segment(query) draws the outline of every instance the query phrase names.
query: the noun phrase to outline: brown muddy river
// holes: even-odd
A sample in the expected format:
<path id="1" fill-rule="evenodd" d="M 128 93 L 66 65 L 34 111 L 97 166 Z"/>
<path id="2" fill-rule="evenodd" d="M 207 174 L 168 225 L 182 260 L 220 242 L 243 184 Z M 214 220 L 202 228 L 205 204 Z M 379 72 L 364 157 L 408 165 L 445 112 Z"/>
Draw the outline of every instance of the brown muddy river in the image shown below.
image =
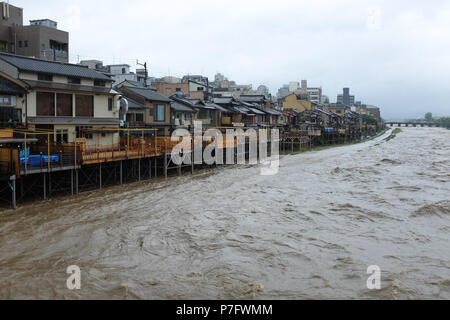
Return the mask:
<path id="1" fill-rule="evenodd" d="M 450 130 L 434 128 L 405 128 L 396 138 L 385 142 L 386 135 L 366 143 L 283 157 L 279 174 L 275 176 L 260 176 L 258 167 L 232 167 L 156 182 L 145 182 L 64 198 L 24 205 L 15 211 L 0 212 L 0 299 L 334 299 L 339 298 L 364 299 L 450 299 Z M 78 265 L 81 269 L 81 290 L 71 291 L 66 288 L 66 270 L 69 265 Z M 381 290 L 372 291 L 366 288 L 367 269 L 371 264 L 381 267 Z"/>

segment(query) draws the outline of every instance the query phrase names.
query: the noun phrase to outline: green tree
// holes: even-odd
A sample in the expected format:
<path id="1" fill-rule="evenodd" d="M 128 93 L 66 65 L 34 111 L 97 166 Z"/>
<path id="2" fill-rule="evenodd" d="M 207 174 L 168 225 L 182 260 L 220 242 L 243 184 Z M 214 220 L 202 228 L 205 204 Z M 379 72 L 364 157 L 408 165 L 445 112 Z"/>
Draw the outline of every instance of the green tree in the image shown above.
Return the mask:
<path id="1" fill-rule="evenodd" d="M 432 122 L 433 118 L 432 113 L 429 112 L 425 114 L 425 120 L 428 122 Z"/>
<path id="2" fill-rule="evenodd" d="M 379 125 L 377 119 L 370 115 L 363 114 L 362 116 L 361 114 L 362 121 L 364 125 L 375 125 L 377 130 L 379 129 Z"/>

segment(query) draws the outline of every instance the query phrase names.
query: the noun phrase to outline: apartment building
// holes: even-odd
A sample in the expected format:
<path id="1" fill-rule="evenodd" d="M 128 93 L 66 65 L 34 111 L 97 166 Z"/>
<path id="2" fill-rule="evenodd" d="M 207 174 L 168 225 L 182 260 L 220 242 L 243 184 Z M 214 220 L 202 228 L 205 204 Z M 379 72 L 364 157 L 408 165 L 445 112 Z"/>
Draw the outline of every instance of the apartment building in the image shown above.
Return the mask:
<path id="1" fill-rule="evenodd" d="M 69 36 L 68 32 L 57 29 L 57 22 L 49 19 L 31 20 L 29 25 L 24 26 L 23 21 L 23 9 L 9 4 L 5 2 L 0 2 L 0 52 L 10 53 L 24 56 L 35 57 L 41 59 L 62 62 L 69 62 Z"/>

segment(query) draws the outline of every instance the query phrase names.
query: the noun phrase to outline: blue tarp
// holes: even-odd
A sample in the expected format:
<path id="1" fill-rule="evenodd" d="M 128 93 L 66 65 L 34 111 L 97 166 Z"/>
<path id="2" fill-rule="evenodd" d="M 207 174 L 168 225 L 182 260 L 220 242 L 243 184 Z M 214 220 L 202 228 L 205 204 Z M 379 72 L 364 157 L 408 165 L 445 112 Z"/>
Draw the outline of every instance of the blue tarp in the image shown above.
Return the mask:
<path id="1" fill-rule="evenodd" d="M 41 162 L 41 156 L 39 155 L 31 155 L 27 157 L 27 165 L 36 166 L 40 166 Z M 50 156 L 50 163 L 55 163 L 59 162 L 59 156 Z M 48 164 L 49 158 L 49 157 L 45 155 L 42 156 L 42 161 L 44 164 Z M 23 164 L 25 164 L 25 157 L 21 157 L 20 159 L 20 163 Z"/>
<path id="2" fill-rule="evenodd" d="M 22 149 L 20 151 L 20 158 L 24 158 L 25 156 L 25 151 L 26 150 Z M 30 147 L 27 147 L 27 155 L 31 154 L 30 153 Z"/>

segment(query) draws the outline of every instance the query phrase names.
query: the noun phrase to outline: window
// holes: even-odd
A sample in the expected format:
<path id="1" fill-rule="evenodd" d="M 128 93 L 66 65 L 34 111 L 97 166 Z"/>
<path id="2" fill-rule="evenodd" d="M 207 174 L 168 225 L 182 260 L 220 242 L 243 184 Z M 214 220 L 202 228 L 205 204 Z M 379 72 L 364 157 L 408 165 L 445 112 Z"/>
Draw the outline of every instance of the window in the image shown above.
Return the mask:
<path id="1" fill-rule="evenodd" d="M 166 96 L 170 96 L 172 92 L 172 89 L 170 88 L 165 88 L 165 94 Z"/>
<path id="2" fill-rule="evenodd" d="M 24 47 L 28 47 L 28 40 L 25 40 L 24 43 Z"/>
<path id="3" fill-rule="evenodd" d="M 136 116 L 136 122 L 144 122 L 144 115 L 139 113 L 137 113 Z"/>
<path id="4" fill-rule="evenodd" d="M 94 115 L 94 102 L 93 104 L 94 97 L 89 95 L 76 95 L 76 116 L 79 117 L 93 117 Z"/>
<path id="5" fill-rule="evenodd" d="M 18 41 L 18 47 L 21 48 L 22 48 L 22 41 Z"/>
<path id="6" fill-rule="evenodd" d="M 0 106 L 13 107 L 17 106 L 16 105 L 16 97 L 14 96 L 4 95 L 0 95 Z"/>
<path id="7" fill-rule="evenodd" d="M 132 115 L 134 114 L 128 113 L 126 115 L 126 122 L 128 123 L 133 122 L 133 118 Z"/>
<path id="8" fill-rule="evenodd" d="M 106 85 L 106 81 L 102 80 L 94 80 L 94 86 L 105 87 Z"/>
<path id="9" fill-rule="evenodd" d="M 7 126 L 11 124 L 17 123 L 21 123 L 22 121 L 22 117 L 21 110 L 19 109 L 14 108 L 10 107 L 4 107 L 0 108 L 0 124 L 3 126 Z"/>
<path id="10" fill-rule="evenodd" d="M 157 122 L 164 122 L 165 120 L 165 106 L 163 105 L 154 105 L 154 121 Z"/>
<path id="11" fill-rule="evenodd" d="M 113 109 L 113 98 L 109 98 L 108 101 L 108 111 L 112 111 Z"/>
<path id="12" fill-rule="evenodd" d="M 48 74 L 39 73 L 38 76 L 38 80 L 41 81 L 53 81 L 53 76 Z"/>
<path id="13" fill-rule="evenodd" d="M 41 44 L 41 52 L 45 52 L 46 48 L 45 44 Z"/>
<path id="14" fill-rule="evenodd" d="M 56 100 L 57 100 L 56 115 L 59 116 L 63 116 L 72 117 L 72 107 L 73 105 L 72 94 L 65 94 L 57 93 Z"/>
<path id="15" fill-rule="evenodd" d="M 87 130 L 92 129 L 92 127 L 82 126 L 78 127 L 76 127 L 76 132 L 77 138 L 80 138 L 93 139 L 93 134 L 88 132 Z"/>
<path id="16" fill-rule="evenodd" d="M 210 114 L 209 110 L 204 109 L 200 109 L 198 112 L 198 119 L 208 119 L 210 118 Z"/>
<path id="17" fill-rule="evenodd" d="M 60 130 L 56 130 L 56 139 L 57 143 L 67 143 L 68 141 L 68 129 L 62 129 Z"/>
<path id="18" fill-rule="evenodd" d="M 197 91 L 204 91 L 204 87 L 197 87 Z"/>
<path id="19" fill-rule="evenodd" d="M 122 74 L 125 74 L 126 72 L 126 68 L 122 68 Z"/>
<path id="20" fill-rule="evenodd" d="M 80 78 L 72 77 L 68 77 L 68 83 L 71 84 L 81 84 L 81 80 Z"/>
<path id="21" fill-rule="evenodd" d="M 55 116 L 55 94 L 50 92 L 37 92 L 36 99 L 36 112 L 37 116 Z"/>
<path id="22" fill-rule="evenodd" d="M 182 91 L 181 88 L 176 88 L 176 92 L 181 92 Z"/>

